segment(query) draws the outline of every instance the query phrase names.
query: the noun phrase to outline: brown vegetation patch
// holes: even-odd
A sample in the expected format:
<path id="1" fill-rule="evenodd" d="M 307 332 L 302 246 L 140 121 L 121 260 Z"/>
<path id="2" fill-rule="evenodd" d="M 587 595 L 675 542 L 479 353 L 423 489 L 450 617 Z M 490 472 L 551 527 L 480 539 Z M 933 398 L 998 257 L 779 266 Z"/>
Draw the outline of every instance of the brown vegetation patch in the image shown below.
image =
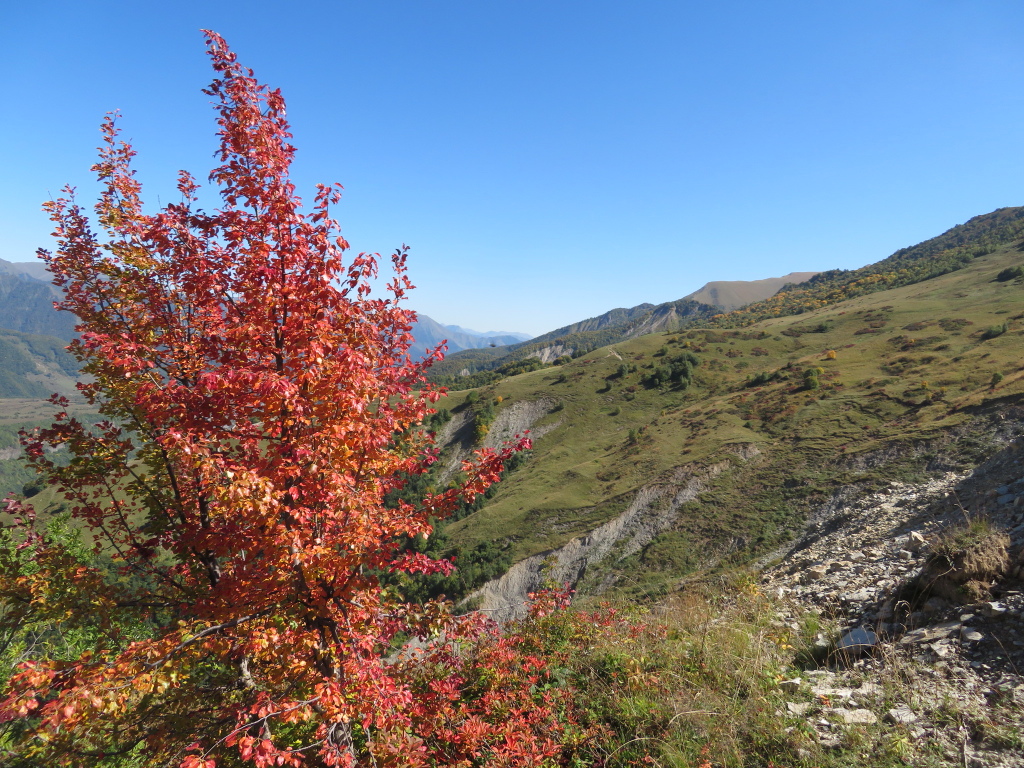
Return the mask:
<path id="1" fill-rule="evenodd" d="M 991 586 L 1009 570 L 1010 562 L 1009 552 L 1010 538 L 1005 532 L 994 529 L 985 521 L 976 520 L 946 532 L 933 543 L 933 552 L 925 564 L 918 579 L 918 586 L 923 594 L 939 596 L 955 602 L 975 601 L 989 599 Z"/>

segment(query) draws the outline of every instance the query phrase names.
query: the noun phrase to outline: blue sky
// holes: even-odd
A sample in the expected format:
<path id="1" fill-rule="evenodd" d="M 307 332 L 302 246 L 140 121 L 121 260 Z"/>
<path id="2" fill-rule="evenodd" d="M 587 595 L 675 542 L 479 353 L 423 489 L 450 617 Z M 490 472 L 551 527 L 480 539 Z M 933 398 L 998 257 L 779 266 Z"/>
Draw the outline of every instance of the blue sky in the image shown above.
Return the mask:
<path id="1" fill-rule="evenodd" d="M 665 2 L 430 0 L 129 3 L 57 0 L 43 5 L 6 7 L 0 31 L 5 117 L 0 126 L 4 183 L 0 189 L 0 258 L 23 262 L 48 243 L 50 227 L 38 204 L 71 182 L 87 201 L 95 188 L 88 173 L 105 111 L 121 109 L 124 134 L 134 142 L 147 201 L 170 200 L 179 167 L 206 177 L 215 147 L 213 113 L 200 89 L 211 80 L 199 28 L 218 31 L 259 78 L 284 91 L 299 153 L 293 178 L 309 198 L 315 181 L 341 182 L 347 191 L 338 217 L 353 248 L 386 254 L 404 242 L 411 246 L 412 306 L 439 321 L 485 330 L 541 332 L 621 306 L 677 299 L 714 279 L 756 279 L 801 270 L 858 267 L 997 207 L 1023 204 L 1024 3 L 980 0 Z"/>

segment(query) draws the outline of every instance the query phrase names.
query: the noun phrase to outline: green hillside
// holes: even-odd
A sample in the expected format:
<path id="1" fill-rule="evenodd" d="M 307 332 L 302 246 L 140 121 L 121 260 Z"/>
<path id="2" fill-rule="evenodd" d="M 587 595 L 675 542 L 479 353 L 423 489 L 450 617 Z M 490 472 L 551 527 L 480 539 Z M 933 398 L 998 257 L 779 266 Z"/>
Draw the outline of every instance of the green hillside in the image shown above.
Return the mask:
<path id="1" fill-rule="evenodd" d="M 974 462 L 972 441 L 950 442 L 950 430 L 989 408 L 1020 400 L 1024 393 L 1021 353 L 1024 330 L 1024 278 L 1013 276 L 1023 257 L 1017 242 L 986 248 L 983 255 L 961 241 L 955 248 L 973 250 L 956 272 L 856 297 L 794 316 L 760 320 L 740 329 L 699 329 L 653 334 L 598 349 L 578 359 L 501 380 L 474 392 L 455 392 L 439 405 L 457 415 L 473 412 L 496 424 L 518 404 L 545 403 L 545 413 L 529 425 L 539 436 L 526 466 L 510 473 L 490 501 L 444 530 L 453 547 L 464 552 L 487 542 L 505 552 L 511 561 L 553 550 L 621 515 L 639 496 L 680 482 L 679 477 L 703 478 L 698 497 L 681 505 L 668 526 L 627 557 L 610 556 L 582 575 L 581 589 L 659 595 L 688 572 L 748 560 L 793 537 L 809 513 L 842 486 L 866 487 L 922 472 L 931 460 Z M 700 360 L 688 386 L 671 375 L 688 354 Z M 938 255 L 913 256 L 939 270 L 947 266 L 951 251 L 939 249 Z M 1019 208 L 1010 226 L 1020 226 Z"/>
<path id="2" fill-rule="evenodd" d="M 70 394 L 74 392 L 74 383 L 78 373 L 78 362 L 65 351 L 66 342 L 52 336 L 24 333 L 0 329 L 0 398 L 46 398 L 55 392 Z"/>
<path id="3" fill-rule="evenodd" d="M 34 278 L 23 272 L 17 272 L 12 268 L 22 266 L 5 262 L 0 264 L 0 329 L 36 334 L 52 335 L 67 341 L 74 336 L 75 317 L 69 313 L 54 311 L 53 303 L 62 297 L 60 292 L 49 283 Z"/>
<path id="4" fill-rule="evenodd" d="M 39 506 L 45 509 L 56 496 L 55 489 L 42 486 L 33 470 L 22 461 L 18 434 L 21 429 L 27 430 L 52 424 L 57 409 L 46 400 L 26 398 L 0 398 L 0 500 L 12 493 L 33 495 L 38 490 L 42 490 L 43 496 L 47 501 Z M 81 402 L 72 402 L 68 408 L 80 418 L 90 423 L 100 418 L 95 409 Z"/>
<path id="5" fill-rule="evenodd" d="M 17 434 L 19 430 L 51 423 L 55 409 L 46 401 L 54 392 L 76 398 L 75 384 L 78 373 L 78 362 L 63 349 L 66 343 L 56 337 L 0 330 L 0 499 L 12 492 L 20 492 L 34 481 L 35 474 L 21 463 Z"/>
<path id="6" fill-rule="evenodd" d="M 916 283 L 961 269 L 977 258 L 1020 239 L 1024 234 L 1024 207 L 1007 207 L 976 217 L 920 244 L 899 250 L 887 258 L 856 270 L 833 270 L 820 273 L 804 283 L 789 286 L 777 295 L 715 319 L 717 326 L 734 327 L 770 317 L 797 314 L 860 295 Z"/>
<path id="7" fill-rule="evenodd" d="M 818 273 L 804 282 L 791 282 L 775 295 L 722 315 L 701 300 L 712 300 L 710 296 L 699 291 L 683 299 L 655 306 L 646 304 L 627 310 L 617 309 L 600 316 L 552 331 L 522 344 L 491 350 L 458 352 L 434 367 L 430 379 L 449 387 L 478 387 L 533 367 L 527 362 L 531 357 L 547 363 L 560 356 L 577 356 L 601 347 L 651 332 L 706 326 L 729 328 L 743 327 L 768 318 L 800 314 L 850 298 L 915 283 L 966 267 L 972 260 L 1024 237 L 1024 207 L 1008 207 L 975 217 L 934 238 L 901 250 L 884 259 L 856 270 L 834 270 Z M 772 281 L 755 281 L 743 284 L 750 299 L 755 297 L 757 284 Z M 742 297 L 730 286 L 731 299 L 739 301 Z"/>
<path id="8" fill-rule="evenodd" d="M 476 386 L 527 370 L 560 358 L 576 357 L 595 349 L 656 330 L 675 329 L 700 321 L 706 322 L 719 310 L 706 304 L 687 298 L 658 305 L 645 304 L 629 309 L 616 309 L 597 317 L 564 327 L 519 344 L 485 350 L 466 350 L 450 356 L 431 368 L 430 380 L 446 386 Z"/>

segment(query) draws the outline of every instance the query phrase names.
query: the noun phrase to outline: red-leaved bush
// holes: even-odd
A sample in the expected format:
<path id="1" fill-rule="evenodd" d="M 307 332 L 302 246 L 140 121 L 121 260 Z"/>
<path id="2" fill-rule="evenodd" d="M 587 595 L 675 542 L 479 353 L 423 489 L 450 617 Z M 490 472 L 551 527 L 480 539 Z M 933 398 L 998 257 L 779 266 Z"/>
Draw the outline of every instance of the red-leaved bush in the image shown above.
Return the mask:
<path id="1" fill-rule="evenodd" d="M 219 113 L 219 165 L 209 174 L 222 203 L 213 213 L 199 207 L 199 183 L 184 171 L 177 182 L 182 200 L 146 214 L 130 163 L 134 153 L 109 117 L 96 173 L 104 186 L 93 219 L 75 203 L 72 189 L 48 205 L 59 246 L 45 257 L 81 335 L 69 348 L 83 364 L 82 392 L 107 421 L 84 425 L 58 396 L 56 424 L 25 438 L 30 461 L 54 485 L 73 520 L 97 542 L 93 560 L 78 558 L 33 526 L 33 512 L 14 500 L 7 510 L 23 520 L 19 553 L 0 564 L 0 593 L 10 607 L 0 620 L 47 622 L 91 640 L 74 657 L 30 656 L 8 683 L 0 710 L 6 728 L 5 759 L 34 765 L 132 764 L 189 768 L 236 765 L 536 765 L 565 756 L 596 731 L 581 725 L 566 687 L 552 677 L 551 660 L 525 635 L 499 629 L 481 616 L 455 617 L 447 604 L 406 605 L 377 578 L 380 573 L 444 573 L 452 564 L 405 552 L 401 542 L 431 533 L 431 521 L 485 490 L 523 440 L 499 453 L 484 452 L 465 466 L 465 483 L 412 503 L 384 504 L 384 497 L 433 461 L 429 433 L 418 428 L 438 395 L 422 384 L 427 364 L 410 357 L 412 313 L 399 305 L 408 288 L 404 248 L 395 255 L 386 299 L 370 295 L 378 264 L 372 255 L 350 256 L 329 209 L 339 201 L 339 187 L 320 186 L 305 213 L 287 176 L 293 154 L 282 95 L 259 84 L 216 34 L 206 33 L 216 78 L 208 91 Z M 555 609 L 565 599 L 544 595 L 536 603 L 535 617 Z"/>

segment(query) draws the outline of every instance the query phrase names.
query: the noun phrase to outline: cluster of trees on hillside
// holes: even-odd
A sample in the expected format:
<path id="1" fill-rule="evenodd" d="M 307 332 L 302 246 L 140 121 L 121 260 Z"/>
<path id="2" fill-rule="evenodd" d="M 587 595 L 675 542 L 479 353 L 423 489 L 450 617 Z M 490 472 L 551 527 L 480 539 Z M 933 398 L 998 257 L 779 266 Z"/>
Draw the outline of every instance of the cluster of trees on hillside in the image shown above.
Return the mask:
<path id="1" fill-rule="evenodd" d="M 692 352 L 685 351 L 671 357 L 667 357 L 660 363 L 654 367 L 653 371 L 642 379 L 644 386 L 653 387 L 673 386 L 682 389 L 688 388 L 692 382 L 695 369 L 700 365 L 700 361 Z"/>

